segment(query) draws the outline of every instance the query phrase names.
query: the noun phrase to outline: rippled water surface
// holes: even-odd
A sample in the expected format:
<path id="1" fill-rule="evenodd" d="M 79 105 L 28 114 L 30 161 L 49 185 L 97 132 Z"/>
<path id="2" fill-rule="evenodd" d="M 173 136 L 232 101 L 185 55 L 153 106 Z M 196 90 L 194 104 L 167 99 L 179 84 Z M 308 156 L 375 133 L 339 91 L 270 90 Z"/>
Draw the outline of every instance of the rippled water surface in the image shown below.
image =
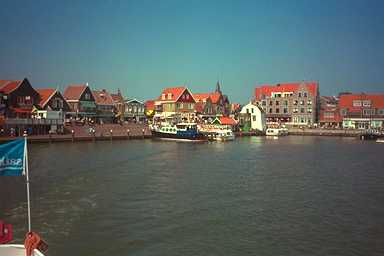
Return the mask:
<path id="1" fill-rule="evenodd" d="M 78 255 L 384 255 L 384 144 L 350 139 L 288 136 L 274 140 L 258 137 L 238 139 L 234 142 L 201 144 L 143 141 L 122 141 L 70 144 L 30 145 L 30 161 L 33 229 L 40 233 L 49 244 L 49 256 Z M 25 185 L 21 177 L 0 177 L 0 218 L 15 225 L 17 241 L 21 241 L 26 228 Z"/>

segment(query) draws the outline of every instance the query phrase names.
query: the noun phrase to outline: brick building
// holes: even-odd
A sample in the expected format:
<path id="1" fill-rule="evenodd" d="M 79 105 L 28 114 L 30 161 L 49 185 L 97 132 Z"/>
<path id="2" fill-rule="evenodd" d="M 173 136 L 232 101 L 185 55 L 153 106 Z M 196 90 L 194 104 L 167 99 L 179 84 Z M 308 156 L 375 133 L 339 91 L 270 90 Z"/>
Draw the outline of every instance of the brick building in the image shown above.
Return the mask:
<path id="1" fill-rule="evenodd" d="M 282 83 L 274 85 L 267 85 L 257 86 L 255 89 L 255 103 L 259 105 L 264 109 L 266 116 L 267 124 L 279 124 L 302 125 L 312 125 L 317 122 L 317 117 L 319 101 L 319 86 L 317 82 L 297 82 L 295 83 Z"/>

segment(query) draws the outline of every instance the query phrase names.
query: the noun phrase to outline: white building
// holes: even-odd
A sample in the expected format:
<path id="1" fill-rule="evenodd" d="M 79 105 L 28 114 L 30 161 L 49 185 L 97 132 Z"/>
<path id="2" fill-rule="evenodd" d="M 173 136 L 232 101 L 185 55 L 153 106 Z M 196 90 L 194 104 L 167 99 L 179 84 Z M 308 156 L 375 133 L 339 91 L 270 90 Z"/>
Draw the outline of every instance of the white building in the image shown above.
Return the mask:
<path id="1" fill-rule="evenodd" d="M 246 121 L 250 122 L 250 128 L 253 130 L 265 131 L 266 129 L 266 120 L 264 111 L 258 106 L 251 103 L 248 104 L 242 107 L 240 114 L 243 116 L 248 116 L 248 118 L 246 118 Z"/>

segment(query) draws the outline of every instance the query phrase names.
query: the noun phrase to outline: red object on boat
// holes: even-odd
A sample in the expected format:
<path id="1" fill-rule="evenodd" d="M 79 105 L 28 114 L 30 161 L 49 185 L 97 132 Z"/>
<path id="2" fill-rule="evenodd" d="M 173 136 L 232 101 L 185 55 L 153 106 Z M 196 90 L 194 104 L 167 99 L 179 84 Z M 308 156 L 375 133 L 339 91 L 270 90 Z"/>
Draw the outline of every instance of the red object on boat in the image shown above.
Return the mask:
<path id="1" fill-rule="evenodd" d="M 48 247 L 48 246 L 41 238 L 37 233 L 31 231 L 26 234 L 26 238 L 24 242 L 24 246 L 26 250 L 26 256 L 31 256 L 33 255 L 33 251 L 36 249 L 42 252 L 43 252 L 47 251 Z"/>
<path id="2" fill-rule="evenodd" d="M 4 244 L 8 243 L 13 240 L 13 229 L 11 224 L 7 224 L 0 220 L 0 244 Z"/>

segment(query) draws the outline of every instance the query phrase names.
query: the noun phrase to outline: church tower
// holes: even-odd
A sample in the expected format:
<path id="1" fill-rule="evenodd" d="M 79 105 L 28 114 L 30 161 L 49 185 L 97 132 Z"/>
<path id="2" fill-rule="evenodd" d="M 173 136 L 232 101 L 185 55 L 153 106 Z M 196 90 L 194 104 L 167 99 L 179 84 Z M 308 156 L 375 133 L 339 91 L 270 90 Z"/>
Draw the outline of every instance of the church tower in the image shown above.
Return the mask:
<path id="1" fill-rule="evenodd" d="M 219 81 L 217 81 L 216 88 L 215 92 L 218 93 L 222 94 L 220 93 L 222 93 L 221 90 Z"/>

